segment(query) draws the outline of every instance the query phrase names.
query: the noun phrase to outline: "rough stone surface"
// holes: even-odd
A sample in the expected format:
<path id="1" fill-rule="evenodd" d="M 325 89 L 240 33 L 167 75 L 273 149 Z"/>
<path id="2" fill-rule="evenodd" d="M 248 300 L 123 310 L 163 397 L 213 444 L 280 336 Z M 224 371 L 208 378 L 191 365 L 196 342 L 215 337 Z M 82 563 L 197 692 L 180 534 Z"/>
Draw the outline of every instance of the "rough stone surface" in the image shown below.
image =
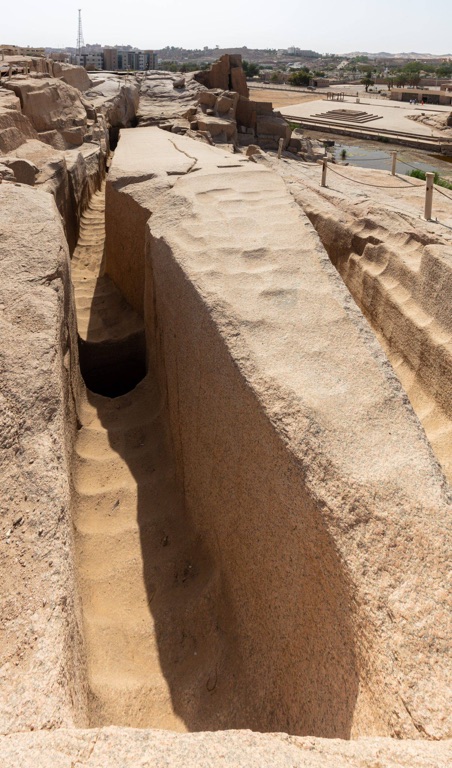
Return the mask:
<path id="1" fill-rule="evenodd" d="M 6 83 L 6 87 L 11 89 L 20 98 L 22 113 L 29 119 L 36 131 L 46 131 L 54 129 L 67 130 L 77 126 L 86 126 L 86 112 L 80 100 L 80 94 L 77 89 L 59 80 L 48 79 L 40 80 L 31 78 L 27 79 L 14 78 Z"/>
<path id="2" fill-rule="evenodd" d="M 83 92 L 87 90 L 92 86 L 92 82 L 85 68 L 80 66 L 74 66 L 67 64 L 58 62 L 54 62 L 53 67 L 53 76 L 60 79 L 66 83 L 74 87 Z"/>
<path id="3" fill-rule="evenodd" d="M 74 319 L 71 304 L 68 251 L 59 215 L 51 195 L 26 186 L 2 183 L 0 187 L 0 329 L 1 423 L 0 427 L 1 519 L 0 569 L 3 595 L 0 682 L 0 733 L 82 724 L 86 695 L 72 563 L 72 531 L 67 455 L 74 418 L 70 395 L 71 367 L 77 364 Z"/>
<path id="4" fill-rule="evenodd" d="M 0 152 L 4 154 L 14 150 L 22 144 L 28 139 L 37 139 L 38 135 L 28 118 L 14 110 L 8 109 L 0 109 Z"/>
<path id="5" fill-rule="evenodd" d="M 38 167 L 33 163 L 28 160 L 22 159 L 17 159 L 9 157 L 6 157 L 2 160 L 3 164 L 11 168 L 17 182 L 29 185 L 34 186 L 37 175 L 39 171 Z"/>
<path id="6" fill-rule="evenodd" d="M 230 142 L 235 142 L 237 134 L 237 129 L 235 121 L 207 115 L 198 115 L 197 126 L 200 131 L 208 131 L 214 140 L 220 140 Z"/>
<path id="7" fill-rule="evenodd" d="M 452 348 L 450 340 L 452 329 L 450 306 L 452 299 L 452 240 L 448 226 L 443 227 L 419 220 L 418 211 L 422 208 L 425 183 L 410 178 L 405 191 L 397 177 L 391 179 L 398 202 L 397 210 L 392 210 L 388 203 L 391 187 L 384 172 L 372 172 L 372 180 L 363 169 L 338 169 L 341 176 L 335 174 L 335 166 L 327 174 L 345 186 L 346 194 L 337 189 L 331 191 L 307 184 L 306 166 L 300 172 L 291 164 L 285 164 L 280 171 L 290 179 L 294 196 L 312 221 L 331 259 L 357 303 L 373 327 L 408 395 L 447 477 L 452 481 Z M 368 182 L 373 184 L 371 198 L 360 192 L 358 213 L 354 191 L 357 180 L 361 189 Z M 435 194 L 435 208 L 441 220 L 441 200 L 448 209 L 448 199 Z M 410 195 L 418 202 L 415 209 L 409 203 L 403 215 L 400 210 L 401 199 L 409 200 Z"/>
<path id="8" fill-rule="evenodd" d="M 149 359 L 154 361 L 167 396 L 172 433 L 190 521 L 209 552 L 216 578 L 206 588 L 217 633 L 210 643 L 211 665 L 215 667 L 215 709 L 197 708 L 195 691 L 185 697 L 175 690 L 174 708 L 190 727 L 247 727 L 342 737 L 375 734 L 444 739 L 451 731 L 447 687 L 448 616 L 445 587 L 450 543 L 446 535 L 450 506 L 447 486 L 422 429 L 388 361 L 329 260 L 310 222 L 269 167 L 239 162 L 225 170 L 218 150 L 151 129 L 123 133 L 107 186 L 107 270 L 132 304 L 147 316 Z M 147 237 L 127 243 L 126 231 L 138 232 L 135 221 L 150 214 Z M 138 154 L 147 159 L 141 180 Z M 186 634 L 200 635 L 187 619 Z"/>
<path id="9" fill-rule="evenodd" d="M 209 89 L 217 88 L 223 90 L 229 90 L 234 91 L 243 96 L 248 97 L 249 93 L 245 75 L 242 66 L 242 60 L 240 55 L 231 55 L 225 54 L 207 70 L 198 72 L 194 76 L 197 81 Z"/>
<path id="10" fill-rule="evenodd" d="M 249 731 L 235 731 L 211 733 L 179 734 L 162 731 L 110 728 L 90 730 L 66 730 L 25 734 L 21 733 L 0 739 L 0 757 L 3 768 L 49 768 L 71 768 L 80 764 L 89 768 L 123 768 L 129 765 L 138 768 L 244 768 L 329 768 L 415 768 L 449 768 L 452 758 L 452 743 L 433 743 L 414 741 L 401 742 L 389 739 L 362 739 L 352 742 L 311 738 L 296 738 L 282 733 L 272 734 L 253 733 Z"/>
<path id="11" fill-rule="evenodd" d="M 185 84 L 183 88 L 175 88 L 174 84 L 178 82 L 179 78 L 177 74 L 155 71 L 150 71 L 143 76 L 140 85 L 140 100 L 138 112 L 139 126 L 156 125 L 164 121 L 180 118 L 189 110 L 196 107 L 198 94 L 203 90 L 192 74 L 185 76 Z"/>

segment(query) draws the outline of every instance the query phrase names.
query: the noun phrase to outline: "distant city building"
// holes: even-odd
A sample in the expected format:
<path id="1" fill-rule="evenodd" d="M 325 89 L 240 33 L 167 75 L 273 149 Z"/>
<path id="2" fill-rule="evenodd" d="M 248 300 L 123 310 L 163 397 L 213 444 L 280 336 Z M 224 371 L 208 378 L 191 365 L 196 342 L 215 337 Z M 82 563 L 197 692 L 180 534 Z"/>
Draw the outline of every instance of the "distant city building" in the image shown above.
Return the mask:
<path id="1" fill-rule="evenodd" d="M 104 56 L 102 52 L 90 52 L 85 52 L 81 53 L 79 59 L 79 63 L 88 70 L 104 70 Z"/>
<path id="2" fill-rule="evenodd" d="M 79 63 L 87 69 L 92 69 L 112 71 L 142 71 L 156 69 L 157 65 L 157 55 L 151 50 L 145 50 L 143 51 L 130 49 L 130 46 L 126 48 L 108 47 L 98 50 L 92 50 L 96 47 L 91 45 L 91 51 L 87 50 L 88 46 L 85 46 L 81 54 Z"/>

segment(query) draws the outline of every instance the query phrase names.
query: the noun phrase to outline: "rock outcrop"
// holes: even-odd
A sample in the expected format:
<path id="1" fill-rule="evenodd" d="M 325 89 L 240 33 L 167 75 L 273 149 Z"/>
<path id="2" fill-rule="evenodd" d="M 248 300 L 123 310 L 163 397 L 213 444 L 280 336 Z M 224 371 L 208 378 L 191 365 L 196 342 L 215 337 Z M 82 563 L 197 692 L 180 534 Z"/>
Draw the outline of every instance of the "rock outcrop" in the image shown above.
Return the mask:
<path id="1" fill-rule="evenodd" d="M 125 83 L 111 76 L 105 81 L 89 82 L 90 90 L 82 94 L 80 89 L 88 83 L 81 82 L 80 68 L 67 65 L 56 70 L 59 74 L 79 84 L 76 88 L 60 79 L 39 74 L 14 76 L 5 81 L 0 89 L 0 160 L 5 168 L 11 169 L 15 179 L 20 183 L 40 186 L 53 194 L 64 222 L 67 240 L 72 253 L 77 239 L 80 216 L 93 192 L 99 188 L 105 171 L 105 163 L 111 144 L 116 142 L 119 128 L 134 124 L 138 102 L 138 87 L 136 83 Z"/>
<path id="2" fill-rule="evenodd" d="M 155 730 L 137 730 L 112 727 L 92 730 L 64 730 L 51 732 L 23 733 L 0 739 L 0 754 L 3 768 L 48 768 L 50 759 L 53 768 L 69 768 L 81 760 L 86 768 L 122 768 L 126 766 L 150 766 L 176 768 L 211 768 L 216 765 L 225 768 L 333 768 L 415 768 L 449 768 L 452 757 L 452 742 L 445 743 L 395 740 L 374 738 L 348 742 L 313 738 L 299 738 L 282 734 L 265 734 L 246 731 L 233 731 L 210 733 L 178 734 Z"/>
<path id="3" fill-rule="evenodd" d="M 125 765 L 258 766 L 444 768 L 451 763 L 449 666 L 450 604 L 446 588 L 450 558 L 451 491 L 431 447 L 440 434 L 452 435 L 450 322 L 446 304 L 452 289 L 448 229 L 441 235 L 402 213 L 368 205 L 361 190 L 345 202 L 340 191 L 309 186 L 311 166 L 288 161 L 276 163 L 262 148 L 315 153 L 315 148 L 295 137 L 269 104 L 257 105 L 246 97 L 239 59 L 231 56 L 203 75 L 210 90 L 194 78 L 152 73 L 135 80 L 78 72 L 40 59 L 0 85 L 0 409 L 3 631 L 1 655 L 0 763 L 7 768 Z M 93 388 L 106 372 L 115 378 L 114 350 L 119 338 L 125 361 L 132 355 L 130 336 L 140 337 L 139 387 L 111 400 L 115 381 L 92 397 L 81 380 L 78 357 L 86 364 L 85 346 L 106 345 L 91 370 Z M 122 130 L 107 184 L 106 245 L 103 259 L 103 206 L 101 191 L 107 156 L 123 127 L 136 125 L 138 107 L 143 120 L 165 126 Z M 68 258 L 76 243 L 83 210 L 83 231 L 73 265 L 79 316 L 78 340 Z M 148 730 L 150 726 L 216 732 L 185 734 Z M 369 318 L 401 379 L 396 375 L 363 314 Z M 145 726 L 141 729 L 101 727 L 112 722 Z M 87 465 L 106 472 L 94 484 Z M 96 242 L 98 272 L 92 272 L 92 242 Z M 116 365 L 120 377 L 130 375 L 129 366 Z M 335 266 L 363 311 L 355 305 Z"/>
<path id="4" fill-rule="evenodd" d="M 246 77 L 242 67 L 242 59 L 240 55 L 233 55 L 225 54 L 207 70 L 202 71 L 195 73 L 195 79 L 204 86 L 209 89 L 217 89 L 234 91 L 248 99 L 249 91 L 246 81 Z"/>
<path id="5" fill-rule="evenodd" d="M 85 68 L 80 66 L 75 66 L 58 62 L 54 62 L 53 67 L 53 76 L 60 79 L 69 85 L 78 89 L 79 91 L 84 92 L 92 86 L 92 82 Z"/>
<path id="6" fill-rule="evenodd" d="M 182 82 L 180 75 L 172 73 L 151 71 L 141 76 L 140 89 L 140 99 L 138 111 L 139 126 L 162 125 L 183 118 L 189 110 L 196 107 L 198 95 L 203 88 L 195 79 L 193 74 L 184 75 Z M 186 129 L 188 129 L 188 123 L 185 123 Z"/>
<path id="7" fill-rule="evenodd" d="M 71 295 L 68 249 L 57 208 L 51 195 L 25 185 L 2 183 L 0 187 L 0 272 L 0 375 L 2 380 L 0 413 L 1 529 L 0 567 L 3 599 L 2 615 L 0 733 L 47 729 L 85 723 L 86 692 L 81 630 L 77 605 L 72 556 L 72 526 L 70 508 L 70 485 L 67 460 L 75 428 L 74 391 L 78 379 L 75 323 Z"/>
<path id="8" fill-rule="evenodd" d="M 200 676 L 215 682 L 215 712 L 205 691 L 172 689 L 175 710 L 193 729 L 247 727 L 344 738 L 374 734 L 443 739 L 451 732 L 450 709 L 446 703 L 447 658 L 446 567 L 449 544 L 444 536 L 451 504 L 446 485 L 424 433 L 389 363 L 330 262 L 311 224 L 270 169 L 239 159 L 225 164 L 222 152 L 182 137 L 166 137 L 157 129 L 123 132 L 107 184 L 106 270 L 147 323 L 148 359 L 159 371 L 161 390 L 166 393 L 177 464 L 193 532 L 206 545 L 215 578 L 205 580 L 204 595 L 211 608 L 209 654 L 200 653 Z M 187 618 L 182 630 L 201 646 L 200 629 Z"/>

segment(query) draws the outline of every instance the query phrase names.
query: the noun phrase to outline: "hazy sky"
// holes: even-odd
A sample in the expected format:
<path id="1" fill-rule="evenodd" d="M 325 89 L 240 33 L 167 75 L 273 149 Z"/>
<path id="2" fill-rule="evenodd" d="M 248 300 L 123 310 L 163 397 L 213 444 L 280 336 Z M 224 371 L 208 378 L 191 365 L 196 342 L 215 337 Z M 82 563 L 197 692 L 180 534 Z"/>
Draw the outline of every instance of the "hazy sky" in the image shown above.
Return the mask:
<path id="1" fill-rule="evenodd" d="M 188 48 L 219 47 L 283 48 L 293 45 L 322 52 L 340 53 L 358 50 L 399 52 L 412 51 L 444 54 L 452 51 L 451 23 L 452 19 L 452 0 L 380 0 L 371 3 L 364 0 L 325 0 L 319 2 L 296 0 L 273 2 L 266 0 L 227 0 L 221 3 L 204 0 L 161 0 L 157 2 L 140 2 L 133 0 L 93 0 L 88 4 L 51 0 L 40 3 L 35 0 L 17 0 L 5 3 L 0 24 L 0 43 L 56 47 L 75 46 L 77 34 L 77 8 L 81 5 L 84 37 L 85 43 L 100 43 L 106 45 L 129 44 L 142 48 L 156 49 L 171 45 Z"/>

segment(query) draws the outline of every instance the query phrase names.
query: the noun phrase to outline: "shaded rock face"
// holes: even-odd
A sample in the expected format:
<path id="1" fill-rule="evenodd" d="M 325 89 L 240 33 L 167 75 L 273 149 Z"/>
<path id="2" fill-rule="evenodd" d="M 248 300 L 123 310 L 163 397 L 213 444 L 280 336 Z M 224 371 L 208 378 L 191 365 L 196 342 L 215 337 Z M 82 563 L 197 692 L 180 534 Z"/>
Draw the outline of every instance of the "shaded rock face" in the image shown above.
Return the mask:
<path id="1" fill-rule="evenodd" d="M 195 73 L 195 77 L 197 81 L 209 89 L 213 89 L 217 88 L 225 91 L 229 90 L 234 91 L 243 96 L 249 97 L 249 90 L 246 82 L 246 78 L 242 66 L 242 59 L 240 55 L 231 55 L 225 54 L 207 70 Z"/>
<path id="2" fill-rule="evenodd" d="M 19 183 L 26 184 L 30 186 L 34 186 L 37 174 L 39 173 L 39 169 L 35 164 L 28 160 L 11 158 L 4 158 L 3 164 L 11 168 L 16 181 Z"/>

